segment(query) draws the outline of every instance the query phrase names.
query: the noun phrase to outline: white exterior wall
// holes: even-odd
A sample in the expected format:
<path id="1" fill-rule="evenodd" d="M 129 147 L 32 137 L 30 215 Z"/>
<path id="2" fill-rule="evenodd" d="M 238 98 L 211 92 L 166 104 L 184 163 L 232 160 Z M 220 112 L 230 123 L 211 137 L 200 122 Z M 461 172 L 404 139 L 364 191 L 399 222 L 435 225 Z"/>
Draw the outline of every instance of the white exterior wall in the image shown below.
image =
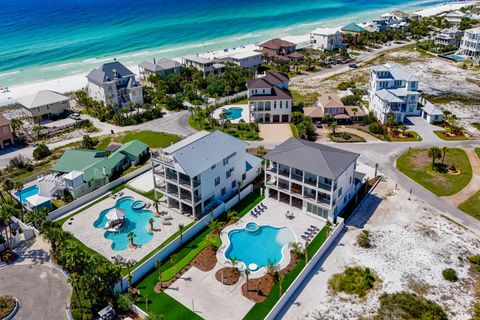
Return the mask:
<path id="1" fill-rule="evenodd" d="M 354 162 L 339 176 L 335 182 L 337 185 L 337 189 L 333 193 L 333 197 L 336 201 L 336 205 L 333 208 L 335 215 L 332 211 L 332 217 L 339 214 L 349 201 L 353 197 L 355 193 L 355 174 L 356 162 Z M 339 195 L 340 189 L 342 189 L 342 193 L 343 194 Z"/>
<path id="2" fill-rule="evenodd" d="M 63 101 L 51 104 L 43 105 L 38 107 L 32 108 L 27 108 L 28 111 L 31 115 L 34 118 L 38 116 L 42 117 L 43 116 L 53 114 L 60 114 L 64 112 L 65 110 L 69 110 L 70 108 L 70 101 L 68 100 L 64 100 L 66 101 Z"/>
<path id="3" fill-rule="evenodd" d="M 101 86 L 91 82 L 88 82 L 87 90 L 89 97 L 99 102 L 103 102 L 105 105 L 118 104 L 118 97 L 116 87 L 113 83 L 109 83 L 105 86 Z"/>
<path id="4" fill-rule="evenodd" d="M 338 48 L 341 47 L 342 43 L 342 32 L 338 32 L 334 34 L 321 34 L 311 33 L 311 38 L 310 42 L 311 46 L 313 49 L 324 50 L 330 51 Z"/>
<path id="5" fill-rule="evenodd" d="M 143 91 L 142 87 L 134 87 L 136 88 L 126 89 L 128 90 L 128 94 L 129 100 L 133 102 L 135 104 L 143 104 Z"/>
<path id="6" fill-rule="evenodd" d="M 289 100 L 258 100 L 250 101 L 249 106 L 250 104 L 251 115 L 256 122 L 290 122 L 292 117 L 290 117 L 292 109 L 292 99 Z M 267 107 L 270 103 L 270 110 L 265 110 Z M 288 120 L 284 121 L 284 116 L 288 116 Z M 278 116 L 279 121 L 276 121 Z M 263 111 L 261 110 L 263 105 Z"/>
<path id="7" fill-rule="evenodd" d="M 460 49 L 461 54 L 471 57 L 477 58 L 480 57 L 480 32 L 479 28 L 477 28 L 470 30 L 466 30 L 461 42 Z"/>
<path id="8" fill-rule="evenodd" d="M 262 58 L 261 54 L 257 54 L 259 55 L 248 56 L 250 57 L 238 58 L 234 57 L 222 59 L 225 61 L 231 62 L 237 64 L 238 66 L 250 69 L 250 70 L 258 66 L 262 63 Z"/>

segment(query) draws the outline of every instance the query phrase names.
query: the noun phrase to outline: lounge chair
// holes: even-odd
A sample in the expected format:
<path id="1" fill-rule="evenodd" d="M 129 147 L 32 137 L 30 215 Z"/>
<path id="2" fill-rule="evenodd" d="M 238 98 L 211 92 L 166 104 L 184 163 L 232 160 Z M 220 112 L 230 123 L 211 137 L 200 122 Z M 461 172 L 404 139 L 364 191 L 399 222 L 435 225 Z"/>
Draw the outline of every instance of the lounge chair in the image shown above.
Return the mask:
<path id="1" fill-rule="evenodd" d="M 151 207 L 153 205 L 151 203 L 147 203 L 145 207 L 147 209 Z"/>
<path id="2" fill-rule="evenodd" d="M 310 228 L 312 228 L 316 230 L 320 230 L 319 229 L 317 226 L 313 225 L 311 225 Z"/>
<path id="3" fill-rule="evenodd" d="M 258 217 L 257 214 L 252 211 L 251 210 L 251 215 L 256 218 Z"/>
<path id="4" fill-rule="evenodd" d="M 267 209 L 268 207 L 267 206 L 262 203 L 264 202 L 260 203 L 260 204 L 263 209 Z"/>
<path id="5" fill-rule="evenodd" d="M 161 222 L 163 223 L 161 224 L 166 225 L 172 225 L 172 222 L 167 220 L 165 220 Z"/>
<path id="6" fill-rule="evenodd" d="M 303 239 L 308 241 L 309 239 L 307 236 L 303 235 L 301 236 L 302 238 Z"/>
<path id="7" fill-rule="evenodd" d="M 167 220 L 174 220 L 172 219 L 174 218 L 169 215 L 168 215 L 162 219 Z"/>

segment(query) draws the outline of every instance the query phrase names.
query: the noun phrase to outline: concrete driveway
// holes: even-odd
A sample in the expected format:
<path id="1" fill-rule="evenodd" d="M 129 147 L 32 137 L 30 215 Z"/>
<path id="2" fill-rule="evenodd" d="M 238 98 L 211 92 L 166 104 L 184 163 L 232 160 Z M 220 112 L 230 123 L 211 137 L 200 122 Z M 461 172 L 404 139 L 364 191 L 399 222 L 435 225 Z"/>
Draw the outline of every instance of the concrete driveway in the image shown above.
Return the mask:
<path id="1" fill-rule="evenodd" d="M 49 319 L 53 320 L 66 318 L 65 310 L 67 300 L 70 295 L 66 279 L 62 273 L 54 268 L 51 264 L 39 265 L 16 265 L 16 264 L 0 270 L 0 296 L 5 295 L 10 295 L 16 297 L 20 302 L 20 308 L 15 318 L 27 320 Z"/>
<path id="2" fill-rule="evenodd" d="M 439 143 L 444 141 L 438 137 L 433 131 L 441 130 L 441 128 L 430 124 L 421 117 L 420 116 L 416 117 L 411 116 L 406 119 L 405 123 L 409 128 L 408 130 L 414 131 L 422 137 L 423 141 L 431 143 L 437 142 Z"/>
<path id="3" fill-rule="evenodd" d="M 292 136 L 291 128 L 289 123 L 278 123 L 274 124 L 259 124 L 260 136 L 262 139 L 262 143 L 267 145 L 274 144 L 279 144 L 283 142 Z"/>

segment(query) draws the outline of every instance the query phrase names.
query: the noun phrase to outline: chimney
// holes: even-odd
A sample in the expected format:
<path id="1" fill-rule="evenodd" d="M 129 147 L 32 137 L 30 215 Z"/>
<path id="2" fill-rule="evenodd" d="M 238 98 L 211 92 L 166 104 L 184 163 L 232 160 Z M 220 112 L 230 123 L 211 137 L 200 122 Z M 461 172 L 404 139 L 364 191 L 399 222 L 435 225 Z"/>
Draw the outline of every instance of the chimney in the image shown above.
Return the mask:
<path id="1" fill-rule="evenodd" d="M 118 78 L 118 74 L 116 69 L 113 69 L 112 71 L 114 79 Z"/>
<path id="2" fill-rule="evenodd" d="M 153 63 L 156 64 L 156 60 L 154 56 L 153 59 Z"/>
<path id="3" fill-rule="evenodd" d="M 104 176 L 107 176 L 106 167 L 102 167 L 102 172 Z"/>

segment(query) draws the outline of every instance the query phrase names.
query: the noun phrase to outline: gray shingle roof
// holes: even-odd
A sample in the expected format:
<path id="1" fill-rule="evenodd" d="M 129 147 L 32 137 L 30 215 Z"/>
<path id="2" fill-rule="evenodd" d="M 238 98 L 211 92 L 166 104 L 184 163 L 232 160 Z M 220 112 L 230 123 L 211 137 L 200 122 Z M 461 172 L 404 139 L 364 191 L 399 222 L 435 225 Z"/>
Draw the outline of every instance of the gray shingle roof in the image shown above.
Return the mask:
<path id="1" fill-rule="evenodd" d="M 265 156 L 266 159 L 292 167 L 320 176 L 334 180 L 340 176 L 359 156 L 359 154 L 300 139 L 290 138 L 275 148 Z"/>
<path id="2" fill-rule="evenodd" d="M 379 65 L 372 67 L 372 70 L 376 72 L 380 71 L 384 71 L 389 72 L 392 78 L 396 80 L 415 81 L 419 81 L 419 79 L 414 75 L 406 70 L 402 67 L 396 64 L 391 65 L 391 64 L 386 63 L 388 64 Z"/>
<path id="3" fill-rule="evenodd" d="M 161 58 L 154 63 L 149 61 L 145 61 L 140 64 L 139 67 L 141 67 L 149 71 L 153 72 L 157 72 L 165 70 L 169 70 L 183 66 L 182 65 L 182 64 L 174 60 L 173 60 L 166 58 Z"/>
<path id="4" fill-rule="evenodd" d="M 134 76 L 134 73 L 127 68 L 121 63 L 117 61 L 112 62 L 103 64 L 100 68 L 91 70 L 87 77 L 88 80 L 94 83 L 101 84 L 112 81 L 116 78 L 121 78 L 129 76 Z M 116 75 L 113 74 L 115 70 Z"/>
<path id="5" fill-rule="evenodd" d="M 41 90 L 36 93 L 19 99 L 18 102 L 26 108 L 28 109 L 35 108 L 41 106 L 70 100 L 70 98 L 59 93 L 54 91 L 48 90 Z"/>
<path id="6" fill-rule="evenodd" d="M 179 142 L 179 147 L 175 144 L 170 147 L 164 149 L 164 151 L 169 153 L 174 157 L 175 161 L 187 175 L 194 177 L 210 168 L 213 165 L 221 161 L 229 155 L 240 150 L 245 150 L 246 143 L 230 135 L 217 130 L 211 133 L 207 133 L 203 131 L 197 133 L 188 139 L 187 143 Z"/>
<path id="7" fill-rule="evenodd" d="M 248 99 L 254 101 L 257 100 L 288 100 L 293 99 L 291 94 L 289 90 L 283 89 L 273 86 L 271 89 L 271 94 L 259 94 L 251 95 Z"/>

